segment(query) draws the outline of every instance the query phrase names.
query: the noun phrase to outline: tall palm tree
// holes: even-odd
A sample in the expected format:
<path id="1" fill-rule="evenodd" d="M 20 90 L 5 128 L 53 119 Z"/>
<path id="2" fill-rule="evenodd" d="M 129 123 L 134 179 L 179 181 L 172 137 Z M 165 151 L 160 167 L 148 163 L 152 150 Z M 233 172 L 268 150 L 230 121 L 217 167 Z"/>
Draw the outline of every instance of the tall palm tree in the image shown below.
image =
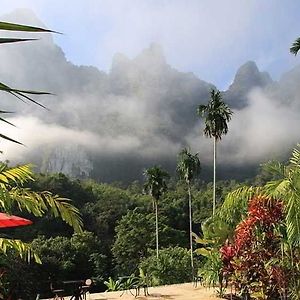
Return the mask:
<path id="1" fill-rule="evenodd" d="M 185 149 L 182 149 L 178 156 L 177 171 L 181 179 L 183 179 L 186 183 L 188 188 L 189 206 L 189 220 L 190 242 L 191 260 L 192 276 L 194 276 L 193 252 L 193 248 L 192 223 L 192 200 L 191 187 L 191 183 L 200 172 L 201 168 L 200 160 L 198 156 L 198 153 L 194 154 L 192 154 L 187 148 L 183 148 Z"/>
<path id="2" fill-rule="evenodd" d="M 220 91 L 212 89 L 210 93 L 210 99 L 207 105 L 199 105 L 197 111 L 198 115 L 205 118 L 205 122 L 204 135 L 208 137 L 213 137 L 213 154 L 214 158 L 213 187 L 213 215 L 214 217 L 216 206 L 216 147 L 217 141 L 221 140 L 222 135 L 226 135 L 228 131 L 228 127 L 227 123 L 231 120 L 232 113 L 233 113 L 226 103 L 222 99 Z"/>
<path id="3" fill-rule="evenodd" d="M 144 185 L 144 190 L 152 197 L 154 206 L 155 207 L 156 225 L 156 253 L 158 259 L 159 238 L 158 223 L 158 202 L 163 193 L 167 190 L 167 186 L 166 181 L 169 177 L 169 174 L 158 166 L 154 166 L 154 167 L 149 168 L 144 171 L 144 176 L 146 177 L 146 181 Z"/>
<path id="4" fill-rule="evenodd" d="M 290 52 L 295 55 L 297 55 L 300 49 L 300 37 L 295 40 L 290 48 Z"/>

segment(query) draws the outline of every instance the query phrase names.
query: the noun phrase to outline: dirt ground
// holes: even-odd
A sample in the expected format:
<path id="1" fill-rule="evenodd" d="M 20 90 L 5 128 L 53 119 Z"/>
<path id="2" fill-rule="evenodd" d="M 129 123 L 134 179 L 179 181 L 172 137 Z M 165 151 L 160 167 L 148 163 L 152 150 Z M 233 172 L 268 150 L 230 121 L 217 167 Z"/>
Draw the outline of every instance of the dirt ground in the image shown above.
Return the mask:
<path id="1" fill-rule="evenodd" d="M 107 292 L 87 295 L 87 300 L 128 300 L 139 299 L 156 300 L 160 299 L 189 300 L 220 300 L 220 298 L 217 298 L 214 289 L 210 289 L 201 287 L 194 288 L 192 283 L 183 283 L 185 284 L 180 284 L 164 286 L 154 287 L 149 288 L 149 296 L 143 296 L 143 291 L 141 291 L 140 296 L 135 297 L 127 290 L 122 296 L 122 291 L 112 292 Z M 132 291 L 134 295 L 136 291 Z"/>

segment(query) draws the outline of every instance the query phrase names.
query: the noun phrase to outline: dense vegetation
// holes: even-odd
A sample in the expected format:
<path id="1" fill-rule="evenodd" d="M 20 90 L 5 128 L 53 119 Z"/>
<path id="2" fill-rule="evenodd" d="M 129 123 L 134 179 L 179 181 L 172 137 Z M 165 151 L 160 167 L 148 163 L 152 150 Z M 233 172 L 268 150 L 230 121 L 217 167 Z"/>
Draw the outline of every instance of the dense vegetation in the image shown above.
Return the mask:
<path id="1" fill-rule="evenodd" d="M 155 236 L 155 212 L 151 196 L 143 194 L 143 185 L 135 182 L 125 188 L 115 184 L 106 184 L 72 179 L 60 173 L 49 175 L 40 174 L 35 177 L 35 181 L 29 183 L 28 187 L 35 191 L 47 190 L 73 200 L 73 204 L 79 209 L 82 214 L 85 232 L 78 234 L 73 234 L 70 228 L 58 219 L 50 215 L 43 218 L 35 218 L 33 226 L 7 230 L 7 234 L 26 241 L 32 241 L 33 247 L 44 264 L 28 263 L 16 260 L 14 254 L 0 257 L 6 271 L 1 280 L 7 282 L 14 282 L 14 286 L 25 300 L 30 288 L 34 294 L 49 289 L 49 280 L 65 280 L 91 277 L 98 283 L 94 286 L 94 290 L 103 290 L 103 282 L 110 277 L 116 278 L 138 272 L 138 266 L 145 266 L 151 271 L 155 264 L 150 262 L 155 258 L 152 250 L 156 249 Z M 191 280 L 191 276 L 189 260 L 189 211 L 187 187 L 184 181 L 171 179 L 168 184 L 168 190 L 161 196 L 158 206 L 160 243 L 159 247 L 161 255 L 160 259 L 166 262 L 165 256 L 174 256 L 174 250 L 183 259 L 182 264 L 187 273 L 182 277 L 182 269 L 172 275 L 180 281 Z M 212 184 L 196 181 L 191 188 L 193 199 L 193 231 L 200 233 L 201 223 L 212 213 Z M 217 182 L 217 192 L 218 206 L 222 203 L 225 196 L 231 189 L 240 185 L 234 181 Z M 158 274 L 155 279 L 157 283 L 171 283 L 172 279 L 166 279 L 162 270 L 157 270 L 152 274 Z M 16 276 L 16 270 L 24 276 Z M 31 286 L 27 282 L 39 283 Z"/>

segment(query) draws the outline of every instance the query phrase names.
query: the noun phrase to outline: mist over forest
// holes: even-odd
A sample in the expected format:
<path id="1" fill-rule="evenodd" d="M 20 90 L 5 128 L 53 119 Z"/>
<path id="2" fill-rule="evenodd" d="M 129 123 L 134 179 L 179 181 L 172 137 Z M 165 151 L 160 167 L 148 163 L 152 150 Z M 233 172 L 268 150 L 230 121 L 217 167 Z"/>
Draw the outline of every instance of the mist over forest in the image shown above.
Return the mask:
<path id="1" fill-rule="evenodd" d="M 92 66 L 78 66 L 67 60 L 62 50 L 53 41 L 52 37 L 43 35 L 39 41 L 20 45 L 6 45 L 0 48 L 0 72 L 1 80 L 10 86 L 25 89 L 51 91 L 55 96 L 44 96 L 39 99 L 49 110 L 30 104 L 21 102 L 7 95 L 2 95 L 3 109 L 16 112 L 10 119 L 18 128 L 3 125 L 3 132 L 25 144 L 25 147 L 1 140 L 2 160 L 6 159 L 14 163 L 33 162 L 39 172 L 61 172 L 76 177 L 90 177 L 105 182 L 118 181 L 129 182 L 140 178 L 144 169 L 157 163 L 174 173 L 177 154 L 183 146 L 190 146 L 194 152 L 198 152 L 203 166 L 201 177 L 206 179 L 210 174 L 209 167 L 212 163 L 212 141 L 203 136 L 203 122 L 196 114 L 196 109 L 199 104 L 206 104 L 209 98 L 209 92 L 215 85 L 198 78 L 192 73 L 183 73 L 169 65 L 160 45 L 153 43 L 132 60 L 121 53 L 115 55 L 109 72 L 104 72 Z M 300 65 L 282 75 L 278 81 L 274 81 L 268 73 L 260 71 L 254 61 L 248 61 L 238 69 L 232 83 L 222 95 L 234 112 L 232 120 L 229 124 L 229 132 L 221 141 L 218 151 L 218 177 L 223 178 L 244 178 L 252 175 L 260 163 L 270 159 L 287 159 L 292 147 L 299 141 L 298 133 L 300 105 L 298 87 L 300 76 Z M 18 10 L 2 19 L 37 25 L 43 25 L 31 11 Z"/>

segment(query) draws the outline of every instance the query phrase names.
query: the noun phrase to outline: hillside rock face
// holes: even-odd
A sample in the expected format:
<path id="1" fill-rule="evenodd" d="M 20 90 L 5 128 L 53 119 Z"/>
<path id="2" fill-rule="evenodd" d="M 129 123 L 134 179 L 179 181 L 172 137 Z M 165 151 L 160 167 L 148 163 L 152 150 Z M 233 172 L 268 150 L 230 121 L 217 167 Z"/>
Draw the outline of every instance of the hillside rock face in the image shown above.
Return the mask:
<path id="1" fill-rule="evenodd" d="M 270 76 L 267 72 L 260 72 L 257 66 L 254 61 L 249 61 L 243 65 L 238 69 L 233 82 L 229 87 L 229 88 L 224 94 L 224 100 L 232 107 L 241 109 L 247 106 L 248 102 L 247 96 L 250 91 L 254 88 L 264 88 L 273 83 L 273 82 Z"/>
<path id="2" fill-rule="evenodd" d="M 0 73 L 1 81 L 12 86 L 30 89 L 51 91 L 57 95 L 53 97 L 43 97 L 40 101 L 52 111 L 48 112 L 34 105 L 25 105 L 16 100 L 3 95 L 5 102 L 3 109 L 15 111 L 24 118 L 22 128 L 29 118 L 36 118 L 40 125 L 34 127 L 34 132 L 26 132 L 22 140 L 28 147 L 18 160 L 14 154 L 14 149 L 9 151 L 6 158 L 13 162 L 32 160 L 44 172 L 62 171 L 74 177 L 90 176 L 101 181 L 132 180 L 140 177 L 144 168 L 156 164 L 160 164 L 172 171 L 175 167 L 177 153 L 182 147 L 192 144 L 200 148 L 201 158 L 205 163 L 210 162 L 210 149 L 203 147 L 210 141 L 202 138 L 202 126 L 196 113 L 197 105 L 207 103 L 210 91 L 215 85 L 199 79 L 194 74 L 180 72 L 169 65 L 160 46 L 156 44 L 152 44 L 133 59 L 128 58 L 122 54 L 116 54 L 109 72 L 105 73 L 92 66 L 77 66 L 68 61 L 60 48 L 54 44 L 51 37 L 42 35 L 41 40 L 35 43 L 0 48 Z M 250 61 L 239 68 L 228 90 L 223 92 L 224 99 L 235 112 L 243 111 L 251 105 L 248 95 L 253 89 L 258 88 L 275 101 L 284 102 L 287 97 L 294 106 L 298 99 L 298 85 L 300 78 L 300 71 L 299 67 L 284 75 L 279 82 L 273 82 L 268 73 L 259 71 L 255 63 Z M 28 13 L 25 22 L 32 24 L 37 23 L 34 15 Z"/>

